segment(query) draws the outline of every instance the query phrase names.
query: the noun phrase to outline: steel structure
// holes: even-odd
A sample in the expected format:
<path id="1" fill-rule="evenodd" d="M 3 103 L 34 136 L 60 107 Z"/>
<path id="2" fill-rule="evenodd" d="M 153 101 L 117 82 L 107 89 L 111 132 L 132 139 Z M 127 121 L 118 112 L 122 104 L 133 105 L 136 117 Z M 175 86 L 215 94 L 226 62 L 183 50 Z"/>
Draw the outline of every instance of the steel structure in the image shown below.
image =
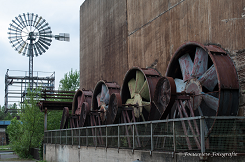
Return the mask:
<path id="1" fill-rule="evenodd" d="M 26 13 L 28 14 L 23 13 L 23 14 L 16 17 L 15 18 L 10 25 L 8 34 L 9 34 L 9 39 L 12 46 L 19 54 L 25 55 L 30 58 L 29 59 L 29 76 L 30 88 L 32 88 L 34 83 L 35 77 L 34 79 L 33 72 L 33 59 L 34 55 L 36 56 L 41 55 L 46 52 L 51 44 L 52 40 L 51 38 L 55 38 L 56 40 L 65 41 L 70 41 L 69 34 L 65 33 L 61 33 L 58 35 L 52 35 L 51 27 L 49 27 L 49 25 L 46 21 L 46 20 L 42 18 L 42 16 L 35 15 L 34 13 Z"/>
<path id="2" fill-rule="evenodd" d="M 5 110 L 8 110 L 8 104 L 11 103 L 23 103 L 25 96 L 27 92 L 27 88 L 29 87 L 29 78 L 28 71 L 11 70 L 7 69 L 7 71 L 5 75 Z M 50 90 L 54 90 L 55 86 L 55 72 L 46 72 L 34 71 L 33 82 L 33 88 L 40 88 Z"/>

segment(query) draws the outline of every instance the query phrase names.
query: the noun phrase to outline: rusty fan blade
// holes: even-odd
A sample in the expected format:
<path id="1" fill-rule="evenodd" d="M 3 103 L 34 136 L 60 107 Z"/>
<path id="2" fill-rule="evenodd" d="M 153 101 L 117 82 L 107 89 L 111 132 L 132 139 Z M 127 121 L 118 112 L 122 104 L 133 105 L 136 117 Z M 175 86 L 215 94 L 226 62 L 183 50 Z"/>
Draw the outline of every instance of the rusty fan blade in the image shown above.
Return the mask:
<path id="1" fill-rule="evenodd" d="M 196 50 L 195 56 L 194 63 L 191 75 L 192 77 L 196 77 L 196 78 L 200 77 L 203 73 L 207 71 L 208 65 L 208 53 L 203 49 L 199 47 L 197 47 Z"/>
<path id="2" fill-rule="evenodd" d="M 213 91 L 213 90 L 217 84 L 218 82 L 218 80 L 216 72 L 214 65 L 213 65 L 198 79 L 202 85 L 203 86 L 209 90 L 209 91 Z"/>
<path id="3" fill-rule="evenodd" d="M 186 54 L 182 56 L 177 60 L 179 60 L 179 64 L 181 69 L 183 80 L 185 81 L 191 78 L 191 74 L 193 67 L 193 63 L 191 59 L 189 54 L 187 52 Z"/>

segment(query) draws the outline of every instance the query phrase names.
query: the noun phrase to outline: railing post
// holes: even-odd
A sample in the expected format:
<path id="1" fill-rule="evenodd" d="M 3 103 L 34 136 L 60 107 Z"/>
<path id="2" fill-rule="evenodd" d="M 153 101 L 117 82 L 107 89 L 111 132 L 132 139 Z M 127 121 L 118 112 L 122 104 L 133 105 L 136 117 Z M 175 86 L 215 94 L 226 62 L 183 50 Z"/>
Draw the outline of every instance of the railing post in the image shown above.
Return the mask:
<path id="1" fill-rule="evenodd" d="M 66 130 L 66 146 L 67 144 L 67 128 Z"/>
<path id="2" fill-rule="evenodd" d="M 79 135 L 78 133 L 79 143 L 79 147 L 80 145 L 80 130 L 82 129 L 79 129 Z"/>
<path id="3" fill-rule="evenodd" d="M 97 129 L 95 127 L 95 147 L 97 147 Z"/>
<path id="4" fill-rule="evenodd" d="M 132 153 L 134 153 L 135 143 L 135 133 L 134 132 L 135 128 L 135 124 L 133 124 L 133 131 L 132 129 L 133 133 L 133 146 Z"/>
<path id="5" fill-rule="evenodd" d="M 51 132 L 51 145 L 52 143 L 52 130 Z"/>
<path id="6" fill-rule="evenodd" d="M 205 118 L 203 117 L 201 117 L 200 120 L 200 134 L 201 138 L 200 136 L 201 140 L 201 153 L 203 154 L 205 151 L 205 136 L 204 132 L 205 124 L 204 126 L 205 122 L 204 124 L 205 120 L 204 122 Z"/>
<path id="7" fill-rule="evenodd" d="M 175 122 L 173 120 L 173 142 L 174 152 L 176 152 L 176 143 L 175 130 Z"/>
<path id="8" fill-rule="evenodd" d="M 88 148 L 88 130 L 86 126 L 86 145 Z"/>
<path id="9" fill-rule="evenodd" d="M 107 125 L 106 127 L 106 150 L 108 146 L 108 145 L 107 132 Z"/>
<path id="10" fill-rule="evenodd" d="M 73 145 L 73 129 L 71 129 L 72 142 L 72 147 Z"/>
<path id="11" fill-rule="evenodd" d="M 61 140 L 62 142 L 61 135 L 61 129 L 60 132 L 60 146 L 61 144 Z"/>
<path id="12" fill-rule="evenodd" d="M 118 151 L 119 153 L 120 143 L 120 128 L 118 123 Z"/>
<path id="13" fill-rule="evenodd" d="M 152 155 L 152 152 L 154 148 L 153 141 L 153 131 L 152 122 L 150 123 L 151 129 L 151 148 L 150 155 Z"/>

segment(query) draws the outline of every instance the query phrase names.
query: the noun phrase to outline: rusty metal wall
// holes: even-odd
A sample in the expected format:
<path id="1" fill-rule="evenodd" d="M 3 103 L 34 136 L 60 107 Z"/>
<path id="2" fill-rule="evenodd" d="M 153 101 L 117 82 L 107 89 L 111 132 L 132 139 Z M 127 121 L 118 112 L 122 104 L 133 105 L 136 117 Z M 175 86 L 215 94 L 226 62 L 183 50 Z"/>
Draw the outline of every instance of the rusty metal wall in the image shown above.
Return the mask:
<path id="1" fill-rule="evenodd" d="M 245 0 L 122 0 L 118 1 L 110 0 L 86 0 L 82 6 L 80 11 L 81 15 L 80 54 L 81 88 L 88 88 L 93 89 L 96 83 L 100 79 L 104 79 L 108 81 L 115 81 L 121 86 L 124 76 L 127 70 L 133 66 L 146 67 L 155 67 L 164 76 L 169 62 L 176 49 L 184 43 L 190 41 L 196 41 L 203 44 L 218 44 L 229 53 L 236 67 L 239 76 L 240 90 L 240 108 L 245 107 L 245 24 Z M 240 116 L 245 112 L 241 111 Z"/>
<path id="2" fill-rule="evenodd" d="M 126 0 L 114 1 L 116 0 L 87 0 L 80 6 L 80 87 L 86 89 L 93 90 L 97 82 L 102 79 L 105 80 L 118 82 L 121 86 L 124 75 L 128 69 L 127 44 L 127 37 L 126 4 Z"/>

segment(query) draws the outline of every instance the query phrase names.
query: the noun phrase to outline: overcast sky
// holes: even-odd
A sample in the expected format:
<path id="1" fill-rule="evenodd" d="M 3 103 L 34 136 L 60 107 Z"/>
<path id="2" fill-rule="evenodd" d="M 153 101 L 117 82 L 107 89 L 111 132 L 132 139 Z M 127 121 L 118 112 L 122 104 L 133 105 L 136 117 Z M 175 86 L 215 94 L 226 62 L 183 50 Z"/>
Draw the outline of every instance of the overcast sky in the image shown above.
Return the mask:
<path id="1" fill-rule="evenodd" d="M 16 70 L 29 71 L 29 60 L 27 56 L 23 56 L 16 51 L 14 49 L 9 42 L 8 36 L 8 32 L 9 25 L 19 14 L 28 13 L 33 13 L 43 17 L 49 24 L 51 28 L 53 35 L 57 35 L 60 33 L 70 33 L 70 42 L 64 42 L 53 39 L 51 45 L 47 51 L 40 56 L 34 58 L 34 65 L 33 67 L 34 71 L 55 72 L 55 89 L 58 89 L 59 82 L 63 77 L 65 73 L 69 72 L 71 68 L 79 70 L 79 13 L 80 7 L 85 0 L 0 0 L 0 52 L 1 56 L 0 71 L 0 105 L 3 107 L 4 103 L 5 76 L 7 69 L 12 70 Z M 18 74 L 15 72 L 11 72 L 10 70 L 9 75 L 12 76 Z M 20 76 L 25 74 L 20 72 Z M 43 73 L 43 76 L 47 76 L 47 75 Z"/>

